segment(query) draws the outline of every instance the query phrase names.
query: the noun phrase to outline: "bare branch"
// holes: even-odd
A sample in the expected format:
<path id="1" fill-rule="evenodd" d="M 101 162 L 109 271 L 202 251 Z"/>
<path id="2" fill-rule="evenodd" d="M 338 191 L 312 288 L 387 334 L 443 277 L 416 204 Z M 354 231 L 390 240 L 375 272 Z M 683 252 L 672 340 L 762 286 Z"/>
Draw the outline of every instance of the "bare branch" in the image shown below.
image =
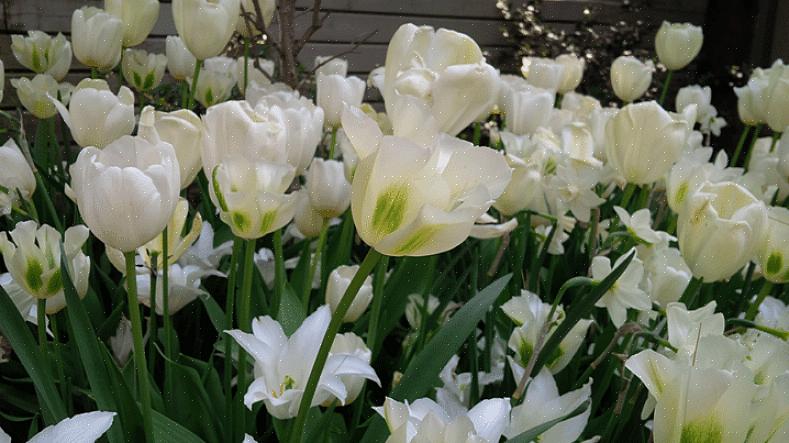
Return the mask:
<path id="1" fill-rule="evenodd" d="M 361 45 L 369 41 L 370 38 L 376 34 L 379 30 L 373 30 L 367 34 L 361 39 L 355 42 L 353 42 L 350 48 L 332 56 L 323 61 L 316 65 L 311 71 L 311 73 L 315 73 L 318 69 L 332 61 L 338 58 L 355 52 L 356 49 Z"/>
<path id="2" fill-rule="evenodd" d="M 328 12 L 321 17 L 320 11 L 321 5 L 321 0 L 315 0 L 312 9 L 311 7 L 312 15 L 312 22 L 309 27 L 299 39 L 295 43 L 294 47 L 297 54 L 309 40 L 315 32 L 317 32 L 323 25 L 326 19 L 329 17 L 330 13 Z"/>

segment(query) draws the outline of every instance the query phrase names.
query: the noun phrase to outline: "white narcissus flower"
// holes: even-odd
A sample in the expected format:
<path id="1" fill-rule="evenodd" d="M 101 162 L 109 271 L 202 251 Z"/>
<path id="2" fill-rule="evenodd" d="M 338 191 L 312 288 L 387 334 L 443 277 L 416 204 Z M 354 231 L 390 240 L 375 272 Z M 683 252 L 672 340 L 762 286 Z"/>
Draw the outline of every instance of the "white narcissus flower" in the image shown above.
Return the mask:
<path id="1" fill-rule="evenodd" d="M 103 71 L 110 71 L 120 62 L 124 30 L 122 20 L 96 7 L 85 6 L 73 12 L 71 23 L 72 41 L 74 56 L 84 65 Z"/>
<path id="2" fill-rule="evenodd" d="M 359 269 L 358 265 L 352 266 L 341 266 L 335 269 L 329 274 L 325 294 L 325 302 L 331 309 L 333 313 L 339 304 L 345 292 Z M 364 313 L 372 300 L 373 294 L 372 277 L 367 275 L 351 304 L 343 320 L 345 322 L 354 322 Z"/>
<path id="3" fill-rule="evenodd" d="M 678 214 L 677 229 L 680 252 L 695 276 L 707 282 L 726 280 L 751 260 L 762 243 L 767 225 L 767 211 L 765 205 L 743 187 L 732 182 L 707 183 L 696 192 L 687 197 L 688 201 Z"/>
<path id="4" fill-rule="evenodd" d="M 186 250 L 179 261 L 182 266 L 192 265 L 201 267 L 205 270 L 217 269 L 222 258 L 231 254 L 233 242 L 229 240 L 219 245 L 214 246 L 214 233 L 213 228 L 210 223 L 203 223 L 198 239 Z"/>
<path id="5" fill-rule="evenodd" d="M 759 247 L 757 258 L 763 274 L 766 279 L 774 283 L 784 283 L 789 282 L 789 210 L 781 207 L 770 207 L 768 211 L 768 223 L 763 242 Z"/>
<path id="6" fill-rule="evenodd" d="M 507 130 L 520 135 L 534 133 L 538 127 L 547 126 L 554 107 L 555 95 L 552 91 L 535 87 L 530 85 L 526 85 L 522 87 L 512 88 L 506 93 L 506 97 L 503 107 L 505 113 L 506 123 Z"/>
<path id="7" fill-rule="evenodd" d="M 0 216 L 9 214 L 11 212 L 13 205 L 17 204 L 20 198 L 27 200 L 31 199 L 36 187 L 36 179 L 30 166 L 16 143 L 13 139 L 9 138 L 0 148 L 0 164 L 4 165 L 0 170 Z"/>
<path id="8" fill-rule="evenodd" d="M 492 206 L 507 216 L 512 216 L 525 209 L 532 207 L 532 202 L 538 198 L 543 198 L 543 175 L 536 165 L 528 163 L 513 155 L 506 155 L 507 164 L 513 169 L 512 178 L 503 192 Z M 502 137 L 509 133 L 503 132 Z"/>
<path id="9" fill-rule="evenodd" d="M 193 76 L 196 63 L 196 57 L 188 50 L 179 36 L 166 36 L 166 46 L 167 68 L 171 76 L 177 80 L 182 81 L 189 77 Z"/>
<path id="10" fill-rule="evenodd" d="M 593 190 L 599 179 L 599 170 L 592 167 L 582 166 L 577 168 L 570 165 L 559 165 L 556 170 L 556 174 L 552 176 L 548 182 L 548 192 L 568 208 L 577 219 L 582 222 L 589 222 L 592 209 L 602 204 L 606 201 L 599 197 Z"/>
<path id="11" fill-rule="evenodd" d="M 93 443 L 101 437 L 111 426 L 116 413 L 112 412 L 95 411 L 79 414 L 65 419 L 54 425 L 50 425 L 31 438 L 27 443 L 51 443 L 58 442 L 81 443 Z M 0 428 L 0 443 L 11 443 L 10 437 Z"/>
<path id="12" fill-rule="evenodd" d="M 159 14 L 160 5 L 158 0 L 105 0 L 104 4 L 107 12 L 121 19 L 123 23 L 123 46 L 127 48 L 138 45 L 144 41 L 150 33 L 154 26 L 158 18 Z"/>
<path id="13" fill-rule="evenodd" d="M 168 263 L 172 264 L 179 260 L 182 256 L 197 238 L 202 229 L 202 217 L 198 211 L 193 218 L 189 231 L 184 232 L 189 211 L 189 202 L 180 196 L 167 226 L 168 232 L 167 242 L 168 250 Z M 160 268 L 163 263 L 163 233 L 159 233 L 156 237 L 141 247 L 138 251 L 148 267 L 152 267 L 151 258 L 154 254 L 158 256 L 158 267 Z"/>
<path id="14" fill-rule="evenodd" d="M 569 239 L 569 234 L 559 227 L 557 232 L 553 235 L 550 243 L 548 246 L 547 253 L 553 255 L 563 255 L 565 251 L 563 243 Z M 554 228 L 552 225 L 543 225 L 545 224 L 537 226 L 534 230 L 535 234 L 542 247 L 547 240 Z"/>
<path id="15" fill-rule="evenodd" d="M 79 296 L 84 297 L 87 292 L 91 258 L 84 254 L 81 249 L 89 234 L 88 229 L 82 225 L 77 225 L 66 230 L 64 236 L 47 224 L 39 227 L 35 221 L 24 221 L 16 224 L 15 228 L 8 233 L 0 232 L 0 247 L 6 267 L 16 283 L 27 293 L 36 298 L 47 300 L 47 314 L 53 314 L 64 308 L 66 304 L 63 292 L 63 278 L 61 274 L 61 239 L 66 255 L 65 259 L 69 272 L 69 276 L 75 287 Z M 9 233 L 12 240 L 7 239 Z"/>
<path id="16" fill-rule="evenodd" d="M 614 92 L 623 102 L 630 103 L 640 98 L 646 92 L 650 85 L 652 80 L 652 75 L 655 69 L 652 61 L 650 60 L 643 62 L 632 56 L 620 56 L 611 64 L 611 82 Z"/>
<path id="17" fill-rule="evenodd" d="M 57 114 L 57 109 L 54 104 L 52 98 L 59 98 L 63 103 L 67 104 L 74 87 L 67 83 L 58 84 L 54 78 L 47 74 L 38 74 L 31 80 L 27 78 L 16 78 L 10 80 L 11 85 L 16 89 L 18 97 L 23 106 L 35 116 L 40 119 L 44 119 L 49 118 Z"/>
<path id="18" fill-rule="evenodd" d="M 153 143 L 140 137 L 123 136 L 101 150 L 91 147 L 83 149 L 70 169 L 72 180 L 71 184 L 81 216 L 96 237 L 109 246 L 125 252 L 133 251 L 156 237 L 167 225 L 179 200 L 180 176 L 177 158 L 171 145 L 163 142 Z"/>
<path id="19" fill-rule="evenodd" d="M 72 53 L 71 44 L 62 33 L 58 33 L 54 38 L 41 31 L 28 31 L 27 36 L 21 35 L 12 35 L 11 48 L 15 58 L 25 67 L 39 74 L 48 74 L 59 82 L 63 80 L 68 72 L 72 61 Z"/>
<path id="20" fill-rule="evenodd" d="M 767 296 L 759 307 L 759 313 L 755 320 L 757 324 L 784 330 L 789 330 L 789 308 L 785 303 L 778 299 L 768 296 Z"/>
<path id="21" fill-rule="evenodd" d="M 132 85 L 137 91 L 147 91 L 157 87 L 161 83 L 167 63 L 167 57 L 162 54 L 149 53 L 145 50 L 125 49 L 122 64 L 122 71 L 124 78 L 128 84 Z"/>
<path id="22" fill-rule="evenodd" d="M 453 355 L 441 371 L 439 377 L 443 383 L 443 387 L 436 389 L 436 401 L 447 412 L 449 416 L 458 416 L 466 413 L 470 406 L 471 395 L 472 375 L 470 372 L 457 373 L 457 369 L 460 359 L 458 355 Z M 480 390 L 493 383 L 500 382 L 503 378 L 503 372 L 504 360 L 501 358 L 501 365 L 492 367 L 490 374 L 479 370 L 477 376 L 478 386 Z M 479 342 L 478 346 L 482 348 L 484 344 Z"/>
<path id="23" fill-rule="evenodd" d="M 292 418 L 297 415 L 301 399 L 320 346 L 320 342 L 328 327 L 331 317 L 329 307 L 324 305 L 306 318 L 302 324 L 290 337 L 286 336 L 280 324 L 268 316 L 253 319 L 250 333 L 235 330 L 225 331 L 230 335 L 254 358 L 255 364 L 254 371 L 255 379 L 250 385 L 244 396 L 244 403 L 250 410 L 256 402 L 263 401 L 269 414 L 281 420 Z M 356 379 L 368 379 L 380 384 L 375 372 L 366 361 L 353 354 L 344 353 L 334 354 L 330 353 L 320 378 L 311 406 L 317 406 L 334 397 L 343 405 L 348 398 L 348 390 L 342 377 L 350 377 Z"/>
<path id="24" fill-rule="evenodd" d="M 328 75 L 319 74 L 316 79 L 317 85 L 316 99 L 317 105 L 323 109 L 325 120 L 325 126 L 333 128 L 338 127 L 341 123 L 341 118 L 343 110 L 343 106 L 347 105 L 356 107 L 360 106 L 363 99 L 366 85 L 364 81 L 355 76 L 347 77 L 334 74 Z"/>
<path id="25" fill-rule="evenodd" d="M 255 6 L 256 2 L 259 7 L 262 15 L 264 25 L 267 27 L 270 25 L 276 10 L 276 4 L 275 0 L 241 0 L 240 5 L 240 15 L 236 27 L 237 32 L 246 39 L 252 38 L 260 34 L 261 30 L 257 26 L 257 10 Z"/>
<path id="26" fill-rule="evenodd" d="M 509 438 L 513 438 L 526 431 L 543 424 L 560 418 L 574 411 L 591 398 L 591 380 L 579 389 L 560 395 L 554 378 L 547 369 L 543 368 L 537 376 L 532 380 L 527 389 L 522 403 L 512 409 L 511 422 L 504 435 Z M 589 406 L 584 412 L 572 418 L 559 422 L 538 436 L 536 441 L 547 443 L 571 443 L 577 441 L 586 427 L 591 411 Z"/>
<path id="27" fill-rule="evenodd" d="M 330 350 L 330 354 L 336 356 L 347 355 L 353 358 L 360 360 L 369 366 L 372 358 L 372 352 L 361 338 L 352 332 L 341 334 L 337 334 Z M 346 389 L 346 396 L 343 405 L 348 405 L 358 398 L 366 382 L 365 378 L 359 376 L 355 375 L 342 375 L 339 377 Z M 325 400 L 322 406 L 327 407 L 333 403 L 335 399 Z M 335 371 L 335 368 L 327 368 L 330 373 Z M 334 361 L 339 364 L 339 358 Z"/>
<path id="28" fill-rule="evenodd" d="M 560 131 L 563 152 L 571 160 L 579 166 L 590 166 L 596 168 L 601 168 L 602 162 L 595 157 L 595 141 L 589 126 L 581 122 L 570 122 L 562 127 Z"/>
<path id="29" fill-rule="evenodd" d="M 168 274 L 168 313 L 172 316 L 205 292 L 201 287 L 201 278 L 208 276 L 224 276 L 218 270 L 206 270 L 197 266 L 188 265 L 183 267 L 177 264 L 169 265 Z M 151 307 L 151 272 L 147 268 L 139 267 L 136 277 L 138 288 L 138 299 L 144 306 Z M 163 280 L 161 271 L 157 271 L 158 276 L 156 280 L 155 301 L 156 313 L 161 316 L 163 312 Z"/>
<path id="30" fill-rule="evenodd" d="M 70 129 L 73 138 L 82 148 L 90 146 L 103 148 L 122 136 L 131 134 L 135 126 L 134 107 L 134 93 L 125 86 L 121 86 L 117 95 L 112 93 L 106 81 L 93 79 L 83 79 L 76 87 L 72 93 L 67 108 L 62 102 L 54 101 L 55 105 L 63 120 Z"/>
<path id="31" fill-rule="evenodd" d="M 638 241 L 645 242 L 652 245 L 662 242 L 664 237 L 652 229 L 651 225 L 652 223 L 650 210 L 646 208 L 638 210 L 631 215 L 623 208 L 618 206 L 614 206 L 614 210 L 618 216 L 622 224 L 626 229 L 628 233 Z"/>
<path id="32" fill-rule="evenodd" d="M 181 183 L 181 189 L 187 188 L 195 179 L 202 166 L 201 157 L 201 149 L 203 126 L 201 119 L 190 110 L 182 109 L 170 112 L 155 111 L 154 107 L 146 106 L 141 112 L 138 132 L 147 137 L 155 137 L 150 131 L 155 131 L 159 139 L 172 145 L 174 149 L 179 163 Z"/>
<path id="33" fill-rule="evenodd" d="M 316 68 L 316 76 L 320 74 L 327 75 L 336 74 L 344 77 L 347 76 L 348 66 L 348 61 L 342 58 L 338 58 L 333 56 L 317 56 L 314 61 L 314 65 Z"/>
<path id="34" fill-rule="evenodd" d="M 185 45 L 198 60 L 204 60 L 219 55 L 224 49 L 236 29 L 237 22 L 240 18 L 240 0 L 173 0 L 172 5 L 173 18 L 177 32 Z"/>
<path id="35" fill-rule="evenodd" d="M 351 198 L 351 184 L 345 179 L 343 164 L 335 160 L 315 159 L 307 172 L 306 179 L 306 187 L 312 206 L 323 218 L 328 219 L 340 216 L 349 207 Z"/>
<path id="36" fill-rule="evenodd" d="M 671 115 L 655 102 L 651 101 L 624 106 L 608 123 L 606 129 L 606 156 L 609 162 L 624 178 L 628 183 L 641 184 L 651 184 L 663 177 L 680 157 L 690 128 L 686 122 Z"/>
<path id="37" fill-rule="evenodd" d="M 613 323 L 617 328 L 623 325 L 627 318 L 627 309 L 630 308 L 642 311 L 650 310 L 652 306 L 650 297 L 640 286 L 644 271 L 643 263 L 635 256 L 612 287 L 596 302 L 594 306 L 606 308 Z M 612 266 L 609 257 L 598 256 L 594 257 L 590 267 L 593 280 L 599 282 L 603 280 L 634 251 L 622 255 Z"/>
<path id="38" fill-rule="evenodd" d="M 359 110 L 346 107 L 343 113 L 343 127 L 361 158 L 353 179 L 351 209 L 358 232 L 365 242 L 383 254 L 398 256 L 421 256 L 435 254 L 452 249 L 467 238 L 476 220 L 487 211 L 495 200 L 504 190 L 511 177 L 511 171 L 501 154 L 489 148 L 479 147 L 443 134 L 432 151 L 419 146 L 406 139 L 393 136 L 383 136 L 377 124 Z"/>
<path id="39" fill-rule="evenodd" d="M 666 313 L 668 329 L 668 342 L 677 349 L 692 352 L 696 349 L 699 340 L 706 336 L 722 336 L 725 328 L 725 319 L 722 313 L 715 313 L 717 302 L 713 301 L 702 307 L 694 310 L 688 310 L 683 303 L 669 303 L 666 308 Z"/>
<path id="40" fill-rule="evenodd" d="M 657 33 L 655 39 L 655 47 L 659 60 L 670 70 L 680 70 L 687 66 L 699 53 L 703 43 L 703 35 L 702 28 L 688 23 L 671 23 L 664 21 Z"/>
<path id="41" fill-rule="evenodd" d="M 486 219 L 487 214 L 482 214 L 484 215 L 477 220 L 470 233 L 470 237 L 478 239 L 490 239 L 499 238 L 511 232 L 517 228 L 518 224 L 518 220 L 514 218 L 502 223 L 496 223 L 496 219 Z"/>

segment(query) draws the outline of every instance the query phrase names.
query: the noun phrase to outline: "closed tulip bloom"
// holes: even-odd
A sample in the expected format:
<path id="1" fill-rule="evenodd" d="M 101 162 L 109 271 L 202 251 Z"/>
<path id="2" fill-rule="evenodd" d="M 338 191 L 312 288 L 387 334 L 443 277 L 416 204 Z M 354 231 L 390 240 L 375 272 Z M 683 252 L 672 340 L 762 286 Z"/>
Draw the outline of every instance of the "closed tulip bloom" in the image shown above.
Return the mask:
<path id="1" fill-rule="evenodd" d="M 789 184 L 789 131 L 784 130 L 780 139 L 775 149 L 778 159 L 778 166 L 777 170 L 786 180 Z"/>
<path id="2" fill-rule="evenodd" d="M 230 98 L 233 88 L 236 82 L 234 78 L 230 72 L 204 69 L 201 72 L 198 78 L 195 94 L 195 99 L 207 108 L 219 103 L 223 102 Z M 186 81 L 191 84 L 193 78 L 187 77 Z"/>
<path id="3" fill-rule="evenodd" d="M 245 38 L 252 38 L 260 34 L 261 30 L 257 26 L 257 11 L 255 3 L 259 5 L 263 20 L 264 25 L 268 27 L 272 21 L 276 8 L 276 4 L 275 0 L 241 0 L 240 5 L 240 16 L 237 22 L 236 29 L 239 34 Z M 246 13 L 247 17 L 244 16 Z"/>
<path id="4" fill-rule="evenodd" d="M 503 214 L 508 216 L 512 216 L 525 209 L 532 207 L 535 199 L 543 196 L 543 175 L 537 166 L 527 162 L 513 155 L 506 155 L 508 165 L 513 169 L 512 177 L 506 188 L 493 205 L 498 210 Z"/>
<path id="5" fill-rule="evenodd" d="M 582 79 L 585 66 L 585 61 L 584 59 L 571 54 L 563 54 L 555 58 L 555 61 L 563 66 L 562 78 L 557 93 L 565 94 L 574 90 L 578 87 Z"/>
<path id="6" fill-rule="evenodd" d="M 103 71 L 108 71 L 115 67 L 120 60 L 123 40 L 123 21 L 99 8 L 91 7 L 83 7 L 73 12 L 71 24 L 73 51 L 76 58 L 85 65 Z"/>
<path id="7" fill-rule="evenodd" d="M 763 203 L 744 188 L 732 182 L 721 182 L 702 186 L 698 191 L 690 195 L 684 207 L 678 214 L 677 230 L 680 250 L 685 261 L 695 276 L 701 278 L 707 283 L 727 279 L 750 261 L 762 243 L 767 225 L 767 210 Z"/>
<path id="8" fill-rule="evenodd" d="M 161 83 L 167 63 L 166 55 L 150 53 L 144 50 L 125 49 L 124 56 L 122 62 L 122 71 L 125 81 L 138 91 L 145 91 L 150 90 L 156 87 Z"/>
<path id="9" fill-rule="evenodd" d="M 52 98 L 59 97 L 62 102 L 68 103 L 73 86 L 67 83 L 59 84 L 54 78 L 47 74 L 38 74 L 32 80 L 25 78 L 11 79 L 10 83 L 16 89 L 18 97 L 23 106 L 35 116 L 40 119 L 44 119 L 49 118 L 57 114 L 57 110 L 53 102 Z"/>
<path id="10" fill-rule="evenodd" d="M 314 64 L 316 68 L 316 75 L 322 74 L 323 75 L 329 75 L 336 74 L 344 77 L 347 76 L 348 64 L 347 60 L 330 56 L 316 56 Z"/>
<path id="11" fill-rule="evenodd" d="M 236 29 L 237 22 L 240 18 L 240 0 L 173 0 L 172 5 L 173 18 L 177 32 L 190 52 L 199 60 L 204 60 L 220 54 L 227 44 Z"/>
<path id="12" fill-rule="evenodd" d="M 611 81 L 613 89 L 618 98 L 627 103 L 632 102 L 640 98 L 647 90 L 651 83 L 654 70 L 654 66 L 651 59 L 644 63 L 632 56 L 619 56 L 613 63 L 611 67 Z"/>
<path id="13" fill-rule="evenodd" d="M 670 70 L 680 70 L 687 66 L 699 53 L 703 42 L 703 35 L 702 28 L 688 23 L 671 23 L 664 21 L 659 29 L 655 38 L 655 47 L 659 60 Z"/>
<path id="14" fill-rule="evenodd" d="M 781 207 L 770 207 L 768 211 L 768 223 L 765 238 L 762 245 L 759 247 L 758 260 L 765 278 L 774 283 L 784 283 L 789 282 L 789 210 Z"/>
<path id="15" fill-rule="evenodd" d="M 330 273 L 327 284 L 325 293 L 326 303 L 331 309 L 333 313 L 339 304 L 345 292 L 359 269 L 358 265 L 352 266 L 341 266 L 335 269 Z M 367 276 L 352 302 L 343 320 L 345 322 L 354 322 L 363 314 L 371 302 L 373 295 L 372 276 Z"/>
<path id="16" fill-rule="evenodd" d="M 11 49 L 16 59 L 25 67 L 39 74 L 49 74 L 57 81 L 62 81 L 68 72 L 72 61 L 72 53 L 71 44 L 62 33 L 58 33 L 54 38 L 41 31 L 28 31 L 27 36 L 17 35 L 12 36 Z"/>
<path id="17" fill-rule="evenodd" d="M 286 93 L 273 93 L 262 96 L 256 103 L 258 105 L 263 104 L 271 108 L 276 106 L 281 117 L 281 121 L 285 126 L 287 135 L 286 140 L 287 162 L 296 169 L 296 175 L 302 175 L 313 160 L 317 147 L 323 136 L 324 112 L 322 108 L 317 106 L 309 99 Z"/>
<path id="18" fill-rule="evenodd" d="M 366 86 L 364 81 L 355 76 L 347 77 L 334 74 L 330 75 L 317 75 L 317 105 L 323 109 L 325 126 L 333 128 L 339 126 L 341 122 L 341 118 L 344 104 L 351 106 L 360 106 L 363 99 Z"/>
<path id="19" fill-rule="evenodd" d="M 653 183 L 664 176 L 681 155 L 689 129 L 686 122 L 673 117 L 654 101 L 626 105 L 608 123 L 606 129 L 606 156 L 610 165 L 630 183 L 639 184 L 648 184 Z"/>
<path id="20" fill-rule="evenodd" d="M 21 151 L 13 139 L 9 138 L 0 148 L 0 162 L 3 166 L 0 170 L 0 215 L 6 215 L 10 213 L 13 205 L 17 203 L 20 197 L 27 200 L 31 199 L 36 187 L 36 180 L 31 168 Z"/>
<path id="21" fill-rule="evenodd" d="M 307 182 L 306 186 L 311 201 L 311 205 L 322 217 L 329 219 L 341 215 L 350 205 L 351 184 L 346 180 L 342 162 L 331 160 L 315 159 L 307 172 Z"/>
<path id="22" fill-rule="evenodd" d="M 324 224 L 324 219 L 312 206 L 307 190 L 302 188 L 294 193 L 295 202 L 294 223 L 299 232 L 306 238 L 314 238 L 319 236 Z"/>
<path id="23" fill-rule="evenodd" d="M 124 252 L 133 251 L 156 237 L 168 223 L 179 200 L 180 180 L 179 167 L 175 152 L 170 144 L 163 142 L 153 143 L 141 137 L 123 136 L 101 150 L 91 147 L 83 149 L 70 169 L 72 180 L 71 184 L 81 216 L 96 237 L 109 246 Z"/>
<path id="24" fill-rule="evenodd" d="M 553 109 L 555 98 L 555 94 L 549 90 L 526 85 L 522 89 L 512 90 L 507 93 L 507 100 L 504 105 L 507 129 L 513 133 L 521 135 L 534 133 L 538 127 L 544 127 L 548 125 Z"/>
<path id="25" fill-rule="evenodd" d="M 766 105 L 765 112 L 766 122 L 774 132 L 783 132 L 786 127 L 789 126 L 789 65 L 785 65 L 780 59 L 775 61 L 771 68 L 764 70 L 768 80 L 768 85 L 765 94 Z"/>
<path id="26" fill-rule="evenodd" d="M 201 148 L 203 124 L 200 118 L 190 110 L 184 109 L 168 112 L 155 111 L 153 107 L 146 106 L 141 113 L 138 131 L 141 135 L 147 131 L 154 129 L 161 140 L 172 145 L 178 160 L 180 171 L 181 189 L 188 187 L 194 180 L 202 166 L 201 157 Z"/>
<path id="27" fill-rule="evenodd" d="M 121 19 L 123 23 L 123 47 L 132 47 L 138 45 L 144 41 L 150 33 L 154 26 L 158 18 L 159 14 L 160 5 L 158 0 L 105 0 L 104 4 L 107 12 Z"/>
<path id="28" fill-rule="evenodd" d="M 84 79 L 76 87 L 72 94 L 67 108 L 63 103 L 55 101 L 55 105 L 64 121 L 69 126 L 73 139 L 82 147 L 92 146 L 102 148 L 122 136 L 131 134 L 135 126 L 134 107 L 134 94 L 126 86 L 121 86 L 117 95 L 112 93 L 106 81 L 93 79 Z"/>
<path id="29" fill-rule="evenodd" d="M 181 81 L 193 75 L 196 63 L 196 57 L 188 50 L 179 36 L 167 36 L 166 41 L 166 47 L 167 69 L 171 76 L 175 79 Z"/>

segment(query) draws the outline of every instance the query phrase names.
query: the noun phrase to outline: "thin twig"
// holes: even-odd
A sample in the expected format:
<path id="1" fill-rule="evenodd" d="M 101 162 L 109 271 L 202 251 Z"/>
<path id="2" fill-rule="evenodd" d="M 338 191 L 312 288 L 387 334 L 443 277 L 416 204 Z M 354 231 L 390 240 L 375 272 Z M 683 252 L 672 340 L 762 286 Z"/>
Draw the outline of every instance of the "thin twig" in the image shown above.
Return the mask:
<path id="1" fill-rule="evenodd" d="M 322 18 L 320 12 L 321 4 L 321 0 L 315 0 L 312 9 L 312 21 L 309 27 L 299 39 L 294 42 L 294 51 L 297 55 L 303 47 L 312 36 L 316 32 L 322 27 L 326 19 L 329 17 L 330 13 L 326 12 Z"/>
<path id="2" fill-rule="evenodd" d="M 345 50 L 326 59 L 315 65 L 311 72 L 311 73 L 315 73 L 318 69 L 332 61 L 338 58 L 348 54 L 352 53 L 361 45 L 369 41 L 370 38 L 376 34 L 377 34 L 378 30 L 377 29 L 368 33 L 361 39 L 352 43 L 351 47 L 347 50 Z"/>
<path id="3" fill-rule="evenodd" d="M 487 272 L 487 277 L 491 278 L 496 275 L 496 271 L 497 272 L 503 257 L 504 253 L 508 247 L 511 240 L 511 236 L 509 232 L 504 234 L 496 255 Z"/>

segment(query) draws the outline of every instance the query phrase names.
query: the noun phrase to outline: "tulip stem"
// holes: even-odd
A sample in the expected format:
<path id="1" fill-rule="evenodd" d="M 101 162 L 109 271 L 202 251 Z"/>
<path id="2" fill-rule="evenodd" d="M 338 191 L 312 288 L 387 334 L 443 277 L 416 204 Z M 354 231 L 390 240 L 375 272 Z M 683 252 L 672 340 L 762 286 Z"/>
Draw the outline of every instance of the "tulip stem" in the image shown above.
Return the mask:
<path id="1" fill-rule="evenodd" d="M 740 157 L 746 139 L 752 127 L 749 125 L 745 125 L 742 131 L 735 150 L 730 162 L 730 167 L 736 167 Z"/>
<path id="2" fill-rule="evenodd" d="M 773 283 L 769 281 L 765 280 L 765 281 L 753 304 L 751 305 L 746 313 L 745 320 L 753 321 L 758 313 L 758 309 L 764 300 L 771 292 L 773 287 Z"/>
<path id="3" fill-rule="evenodd" d="M 284 264 L 284 256 L 282 242 L 282 229 L 277 229 L 273 235 L 273 241 L 275 264 L 275 287 L 274 300 L 272 300 L 271 307 L 272 316 L 277 317 L 278 312 L 281 299 L 285 290 L 286 278 Z"/>
<path id="4" fill-rule="evenodd" d="M 473 129 L 472 142 L 475 146 L 479 146 L 481 139 L 481 122 L 474 122 L 473 125 Z"/>
<path id="5" fill-rule="evenodd" d="M 157 309 L 156 296 L 157 292 L 156 289 L 158 273 L 158 253 L 154 252 L 150 256 L 151 269 L 149 278 L 150 280 L 149 291 L 150 309 L 152 313 L 150 316 L 148 325 L 149 335 L 151 338 L 148 342 L 150 360 L 149 358 L 148 364 L 149 372 L 153 373 L 155 369 L 155 343 L 158 336 L 156 316 Z"/>
<path id="6" fill-rule="evenodd" d="M 662 107 L 664 103 L 666 98 L 673 75 L 673 70 L 668 70 L 667 73 L 666 77 L 663 84 L 661 94 L 659 99 L 659 103 Z"/>
<path id="7" fill-rule="evenodd" d="M 255 247 L 255 240 L 247 240 L 242 244 L 245 246 L 244 255 L 242 259 L 242 280 L 239 294 L 238 313 L 239 328 L 243 331 L 247 332 L 251 332 L 251 317 L 250 313 L 251 301 L 251 293 L 253 274 L 253 267 Z M 243 348 L 239 347 L 238 356 L 237 390 L 238 396 L 243 397 L 247 388 L 246 353 Z M 239 437 L 244 431 L 246 427 L 245 418 L 245 408 L 243 402 L 236 402 L 237 416 L 235 423 L 237 434 L 235 437 Z"/>
<path id="8" fill-rule="evenodd" d="M 49 212 L 51 218 L 54 226 L 62 235 L 64 231 L 62 223 L 49 194 L 48 188 L 46 187 L 44 182 L 39 171 L 35 170 L 35 175 L 37 186 L 36 188 L 41 190 L 41 194 L 48 212 Z"/>
<path id="9" fill-rule="evenodd" d="M 248 38 L 244 37 L 243 40 L 243 56 L 244 60 L 243 83 L 243 88 L 242 92 L 245 98 L 246 96 L 246 91 L 248 84 L 248 65 L 249 53 L 250 47 Z"/>
<path id="10" fill-rule="evenodd" d="M 324 218 L 315 252 L 312 258 L 304 284 L 302 299 L 302 304 L 305 314 L 309 312 L 309 304 L 312 287 L 312 283 L 318 265 L 321 261 L 322 252 L 326 242 L 329 226 L 329 220 Z"/>
<path id="11" fill-rule="evenodd" d="M 332 316 L 330 323 L 324 335 L 299 405 L 298 415 L 291 431 L 290 443 L 300 443 L 303 437 L 305 424 L 308 412 L 311 406 L 313 397 L 316 391 L 319 380 L 325 366 L 330 350 L 344 318 L 351 304 L 355 298 L 364 281 L 374 268 L 376 264 L 383 255 L 371 248 L 356 273 Z"/>
<path id="12" fill-rule="evenodd" d="M 625 188 L 621 201 L 619 206 L 627 210 L 631 199 L 636 189 L 636 185 L 632 184 L 633 183 L 628 183 Z"/>
<path id="13" fill-rule="evenodd" d="M 47 355 L 46 320 L 46 299 L 42 298 L 37 298 L 37 328 L 38 332 L 39 348 L 42 355 L 42 358 L 47 359 Z"/>
<path id="14" fill-rule="evenodd" d="M 135 251 L 124 252 L 126 267 L 126 276 L 129 317 L 132 325 L 134 362 L 138 380 L 139 397 L 142 407 L 142 414 L 145 433 L 147 442 L 154 442 L 153 433 L 151 409 L 151 404 L 145 352 L 143 342 L 142 324 L 137 294 L 136 272 L 135 265 Z"/>
<path id="15" fill-rule="evenodd" d="M 368 326 L 367 346 L 371 351 L 374 357 L 377 353 L 378 327 L 380 320 L 380 316 L 383 303 L 383 291 L 386 273 L 388 267 L 389 257 L 384 255 L 377 266 L 374 277 L 373 286 L 373 297 L 370 315 L 370 320 Z"/>
<path id="16" fill-rule="evenodd" d="M 196 89 L 199 76 L 200 72 L 203 62 L 202 60 L 197 60 L 196 62 L 191 84 L 187 109 L 191 110 L 194 106 L 195 102 Z"/>
<path id="17" fill-rule="evenodd" d="M 173 393 L 173 380 L 172 367 L 173 355 L 172 332 L 172 321 L 170 317 L 169 306 L 169 250 L 168 252 L 169 236 L 168 228 L 166 225 L 162 233 L 162 252 L 161 257 L 162 277 L 162 310 L 164 334 L 165 362 L 165 398 L 168 400 Z"/>
<path id="18" fill-rule="evenodd" d="M 232 392 L 232 352 L 233 340 L 227 335 L 224 342 L 224 352 L 225 356 L 224 365 L 224 386 L 226 398 L 225 411 L 228 434 L 227 441 L 234 441 L 233 418 L 234 417 L 233 410 L 234 404 Z M 238 256 L 240 255 L 243 244 L 241 238 L 235 237 L 233 247 L 230 264 L 228 271 L 228 280 L 226 292 L 225 317 L 225 327 L 228 331 L 233 328 L 233 316 L 235 300 L 235 289 L 236 285 Z"/>
<path id="19" fill-rule="evenodd" d="M 754 145 L 758 139 L 763 126 L 761 123 L 756 126 L 747 151 L 746 154 L 743 166 L 746 173 L 749 167 L 749 164 Z"/>
<path id="20" fill-rule="evenodd" d="M 332 130 L 331 135 L 330 147 L 328 157 L 329 160 L 332 160 L 334 158 L 334 154 L 336 145 L 336 140 L 338 128 L 333 126 Z"/>

